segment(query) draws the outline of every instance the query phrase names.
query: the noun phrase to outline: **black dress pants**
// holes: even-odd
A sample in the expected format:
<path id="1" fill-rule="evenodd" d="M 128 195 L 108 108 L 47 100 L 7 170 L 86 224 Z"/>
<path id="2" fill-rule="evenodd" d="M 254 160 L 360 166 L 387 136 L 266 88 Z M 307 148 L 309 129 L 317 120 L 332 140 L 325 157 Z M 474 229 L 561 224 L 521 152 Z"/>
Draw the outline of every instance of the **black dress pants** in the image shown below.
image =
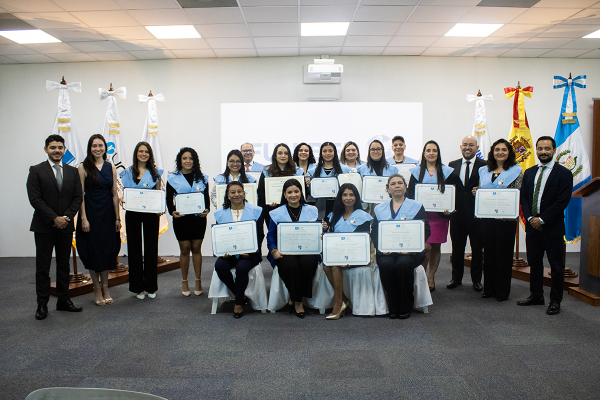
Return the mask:
<path id="1" fill-rule="evenodd" d="M 377 251 L 376 258 L 380 271 L 381 282 L 386 294 L 389 312 L 391 314 L 405 314 L 412 311 L 414 302 L 414 269 L 423 263 L 425 256 L 425 251 L 408 254 L 393 253 L 386 255 Z"/>
<path id="2" fill-rule="evenodd" d="M 456 282 L 461 282 L 464 274 L 464 257 L 467 238 L 469 236 L 472 252 L 472 256 L 470 272 L 472 283 L 480 283 L 482 278 L 483 242 L 481 224 L 481 220 L 476 218 L 456 215 L 450 225 L 450 232 L 452 244 L 452 280 Z"/>
<path id="3" fill-rule="evenodd" d="M 543 256 L 545 251 L 547 255 L 551 270 L 552 284 L 550 294 L 550 301 L 558 303 L 562 301 L 563 294 L 564 274 L 565 265 L 563 263 L 563 237 L 547 237 L 543 232 L 532 228 L 526 233 L 527 256 L 527 260 L 530 266 L 530 286 L 531 296 L 543 299 L 544 295 L 543 288 Z"/>
<path id="4" fill-rule="evenodd" d="M 157 291 L 157 268 L 158 246 L 159 215 L 151 213 L 143 213 L 131 211 L 127 211 L 125 216 L 127 239 L 129 270 L 129 290 L 134 293 L 140 293 L 145 291 L 149 293 L 153 293 Z M 142 254 L 142 241 L 143 243 L 143 257 Z"/>
<path id="5" fill-rule="evenodd" d="M 259 254 L 255 253 L 249 256 L 248 258 L 231 256 L 226 258 L 222 257 L 218 258 L 215 264 L 215 271 L 222 282 L 226 285 L 229 290 L 235 294 L 235 305 L 244 305 L 244 293 L 247 287 L 249 281 L 248 274 L 250 270 L 257 266 L 260 262 L 261 258 Z M 234 281 L 231 271 L 232 268 L 236 268 L 236 276 Z"/>
<path id="6" fill-rule="evenodd" d="M 72 246 L 72 232 L 64 233 L 60 232 L 50 233 L 43 233 L 35 232 L 34 236 L 36 247 L 36 287 L 37 301 L 38 305 L 46 305 L 49 300 L 50 294 L 49 294 L 51 279 L 49 275 L 53 249 L 55 250 L 56 258 L 56 289 L 59 303 L 69 299 L 68 293 L 70 268 L 69 259 Z"/>
<path id="7" fill-rule="evenodd" d="M 482 224 L 484 240 L 484 252 L 485 256 L 484 277 L 484 294 L 496 297 L 503 300 L 509 297 L 511 286 L 513 259 L 517 221 L 489 219 L 482 219 Z"/>
<path id="8" fill-rule="evenodd" d="M 319 255 L 285 255 L 276 261 L 277 268 L 280 276 L 287 288 L 290 295 L 291 300 L 295 302 L 301 302 L 303 297 L 312 298 L 312 283 L 317 267 L 319 260 Z"/>

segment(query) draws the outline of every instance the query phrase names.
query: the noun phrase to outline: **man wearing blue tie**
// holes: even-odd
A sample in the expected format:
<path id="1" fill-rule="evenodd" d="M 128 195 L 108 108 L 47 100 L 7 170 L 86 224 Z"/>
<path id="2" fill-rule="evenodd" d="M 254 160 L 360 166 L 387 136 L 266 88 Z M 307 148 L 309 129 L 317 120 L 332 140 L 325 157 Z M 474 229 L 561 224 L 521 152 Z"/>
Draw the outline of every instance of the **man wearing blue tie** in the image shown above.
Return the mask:
<path id="1" fill-rule="evenodd" d="M 544 305 L 543 280 L 543 256 L 546 252 L 551 269 L 552 284 L 550 294 L 550 301 L 546 314 L 555 315 L 559 313 L 563 292 L 564 275 L 563 250 L 565 229 L 564 220 L 564 212 L 570 201 L 573 185 L 573 177 L 571 172 L 563 166 L 553 161 L 556 150 L 556 142 L 551 136 L 541 136 L 536 143 L 536 154 L 541 163 L 526 170 L 524 176 L 520 194 L 520 201 L 526 224 L 527 259 L 531 268 L 530 283 L 530 296 L 525 300 L 516 302 L 519 306 Z"/>

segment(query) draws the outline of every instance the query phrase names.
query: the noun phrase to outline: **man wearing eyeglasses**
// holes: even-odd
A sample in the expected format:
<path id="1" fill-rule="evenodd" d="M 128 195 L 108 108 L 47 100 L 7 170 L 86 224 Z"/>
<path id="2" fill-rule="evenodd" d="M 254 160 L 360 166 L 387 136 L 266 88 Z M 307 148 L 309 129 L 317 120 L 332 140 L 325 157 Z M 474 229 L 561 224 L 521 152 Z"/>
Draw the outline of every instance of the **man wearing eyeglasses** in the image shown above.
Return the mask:
<path id="1" fill-rule="evenodd" d="M 240 149 L 242 153 L 244 160 L 244 166 L 245 172 L 260 172 L 264 169 L 264 165 L 253 161 L 255 154 L 254 148 L 252 144 L 247 142 L 247 143 L 242 144 Z"/>

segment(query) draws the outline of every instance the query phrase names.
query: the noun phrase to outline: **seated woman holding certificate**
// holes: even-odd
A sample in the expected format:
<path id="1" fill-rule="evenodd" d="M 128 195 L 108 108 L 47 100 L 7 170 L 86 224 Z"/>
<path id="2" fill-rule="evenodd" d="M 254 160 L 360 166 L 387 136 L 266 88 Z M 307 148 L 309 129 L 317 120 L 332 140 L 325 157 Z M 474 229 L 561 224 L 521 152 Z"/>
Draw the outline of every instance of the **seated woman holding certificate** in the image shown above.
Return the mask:
<path id="1" fill-rule="evenodd" d="M 436 141 L 430 140 L 424 146 L 421 158 L 423 162 L 410 170 L 411 174 L 409 185 L 406 196 L 411 199 L 415 199 L 415 184 L 433 184 L 437 186 L 440 193 L 445 193 L 445 184 L 452 184 L 450 176 L 454 169 L 442 164 L 440 149 Z M 435 290 L 435 282 L 434 277 L 439 265 L 441 256 L 441 243 L 446 243 L 448 234 L 450 212 L 446 210 L 443 212 L 427 212 L 427 216 L 431 229 L 431 235 L 427 241 L 426 248 L 426 256 L 423 266 L 426 271 L 429 264 L 428 284 L 431 292 Z"/>
<path id="2" fill-rule="evenodd" d="M 259 264 L 262 259 L 259 248 L 256 252 L 249 254 L 231 255 L 227 254 L 218 258 L 215 264 L 215 270 L 219 278 L 235 296 L 234 318 L 241 318 L 243 314 L 243 307 L 245 300 L 244 293 L 249 282 L 248 274 L 250 270 Z M 214 214 L 217 224 L 229 223 L 243 221 L 256 221 L 257 238 L 264 236 L 261 217 L 262 209 L 246 202 L 243 184 L 238 181 L 232 181 L 227 184 L 225 200 L 223 207 L 218 209 Z M 234 281 L 231 269 L 236 267 L 236 276 Z"/>
<path id="3" fill-rule="evenodd" d="M 188 281 L 188 276 L 190 257 L 190 251 L 192 254 L 192 259 L 195 275 L 195 286 L 194 293 L 197 297 L 202 294 L 201 277 L 202 256 L 201 248 L 205 233 L 207 222 L 206 217 L 210 210 L 208 191 L 208 176 L 202 173 L 197 152 L 188 146 L 180 149 L 176 159 L 176 171 L 167 176 L 166 204 L 169 213 L 173 218 L 173 230 L 178 241 L 180 249 L 180 264 L 182 276 L 182 295 L 188 297 L 190 293 Z M 204 207 L 196 213 L 190 213 L 186 211 L 182 214 L 176 207 L 176 196 L 190 193 L 203 193 Z"/>
<path id="4" fill-rule="evenodd" d="M 356 143 L 352 141 L 348 141 L 343 147 L 340 153 L 340 163 L 348 166 L 351 170 L 351 172 L 357 172 L 358 167 L 360 167 L 363 163 L 360 159 L 360 155 L 358 147 Z"/>
<path id="5" fill-rule="evenodd" d="M 160 214 L 140 212 L 128 210 L 125 215 L 129 270 L 129 290 L 135 294 L 138 299 L 143 300 L 147 292 L 149 298 L 155 298 L 158 289 L 157 276 L 158 243 L 159 229 L 159 220 Z M 136 146 L 133 153 L 133 162 L 131 166 L 120 173 L 124 188 L 147 189 L 161 190 L 161 177 L 163 170 L 156 168 L 151 146 L 146 142 L 139 142 Z M 142 231 L 143 233 L 143 256 L 142 253 Z"/>
<path id="6" fill-rule="evenodd" d="M 242 168 L 243 162 L 243 156 L 240 150 L 234 149 L 229 152 L 227 156 L 227 164 L 224 172 L 214 177 L 214 185 L 211 191 L 210 196 L 213 206 L 218 208 L 223 206 L 223 204 L 217 204 L 217 195 L 216 190 L 218 185 L 226 185 L 231 181 L 238 181 L 242 183 L 255 183 L 256 181 L 252 176 L 246 175 L 245 169 Z"/>
<path id="7" fill-rule="evenodd" d="M 305 318 L 305 312 L 302 301 L 303 297 L 312 298 L 312 282 L 318 265 L 320 254 L 313 254 L 291 255 L 282 253 L 278 250 L 277 229 L 279 223 L 286 222 L 316 222 L 318 213 L 316 207 L 305 204 L 305 200 L 302 192 L 301 183 L 295 179 L 290 179 L 284 183 L 281 201 L 281 206 L 270 212 L 270 223 L 267 238 L 269 253 L 268 258 L 274 268 L 277 265 L 280 276 L 287 288 L 294 306 L 296 317 Z"/>
<path id="8" fill-rule="evenodd" d="M 323 231 L 335 232 L 339 233 L 370 232 L 370 226 L 373 218 L 361 209 L 361 205 L 360 196 L 356 187 L 352 184 L 346 183 L 341 186 L 334 201 L 333 210 L 323 222 Z M 349 301 L 343 293 L 343 275 L 340 267 L 334 266 L 323 266 L 324 270 L 328 278 L 334 289 L 334 307 L 332 313 L 326 319 L 334 320 L 341 317 L 348 306 Z"/>
<path id="9" fill-rule="evenodd" d="M 317 164 L 310 167 L 306 175 L 305 179 L 307 190 L 310 190 L 311 184 L 311 180 L 315 178 L 335 178 L 337 175 L 351 172 L 351 169 L 345 165 L 341 165 L 338 156 L 336 146 L 331 142 L 325 142 L 320 146 L 319 160 Z M 319 219 L 323 219 L 327 215 L 333 210 L 333 206 L 335 195 L 329 198 L 323 197 L 316 197 L 315 205 L 319 212 Z M 318 196 L 316 192 L 314 196 Z"/>
<path id="10" fill-rule="evenodd" d="M 490 298 L 494 297 L 500 302 L 508 299 L 511 287 L 513 255 L 517 225 L 517 220 L 482 218 L 482 226 L 485 258 L 483 298 Z M 516 163 L 516 156 L 511 144 L 506 139 L 498 139 L 491 147 L 487 161 L 487 166 L 479 168 L 479 188 L 484 189 L 520 189 L 523 177 L 522 168 Z M 474 195 L 477 188 L 473 188 Z"/>
<path id="11" fill-rule="evenodd" d="M 414 287 L 414 269 L 421 265 L 425 259 L 425 250 L 417 253 L 393 252 L 380 252 L 378 240 L 380 221 L 397 221 L 420 220 L 424 221 L 424 242 L 430 235 L 431 231 L 423 205 L 419 202 L 405 197 L 407 189 L 405 178 L 398 174 L 394 174 L 388 178 L 386 188 L 392 200 L 375 206 L 375 217 L 372 223 L 371 238 L 377 250 L 376 258 L 380 271 L 382 285 L 386 293 L 390 319 L 404 319 L 409 318 L 413 309 L 414 299 L 413 293 Z"/>

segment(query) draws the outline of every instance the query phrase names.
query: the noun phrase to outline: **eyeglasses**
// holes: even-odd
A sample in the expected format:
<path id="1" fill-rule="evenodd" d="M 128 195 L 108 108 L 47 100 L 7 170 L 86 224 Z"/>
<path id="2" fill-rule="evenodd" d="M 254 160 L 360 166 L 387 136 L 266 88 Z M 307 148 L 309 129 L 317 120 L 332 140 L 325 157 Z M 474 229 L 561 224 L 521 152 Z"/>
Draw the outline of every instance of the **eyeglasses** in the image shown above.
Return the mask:
<path id="1" fill-rule="evenodd" d="M 253 150 L 242 150 L 241 152 L 245 154 L 248 154 L 253 152 Z"/>
<path id="2" fill-rule="evenodd" d="M 241 164 L 241 161 L 239 160 L 229 160 L 228 163 L 231 164 Z"/>
<path id="3" fill-rule="evenodd" d="M 383 148 L 371 148 L 370 151 L 373 152 L 379 152 L 383 151 Z"/>

